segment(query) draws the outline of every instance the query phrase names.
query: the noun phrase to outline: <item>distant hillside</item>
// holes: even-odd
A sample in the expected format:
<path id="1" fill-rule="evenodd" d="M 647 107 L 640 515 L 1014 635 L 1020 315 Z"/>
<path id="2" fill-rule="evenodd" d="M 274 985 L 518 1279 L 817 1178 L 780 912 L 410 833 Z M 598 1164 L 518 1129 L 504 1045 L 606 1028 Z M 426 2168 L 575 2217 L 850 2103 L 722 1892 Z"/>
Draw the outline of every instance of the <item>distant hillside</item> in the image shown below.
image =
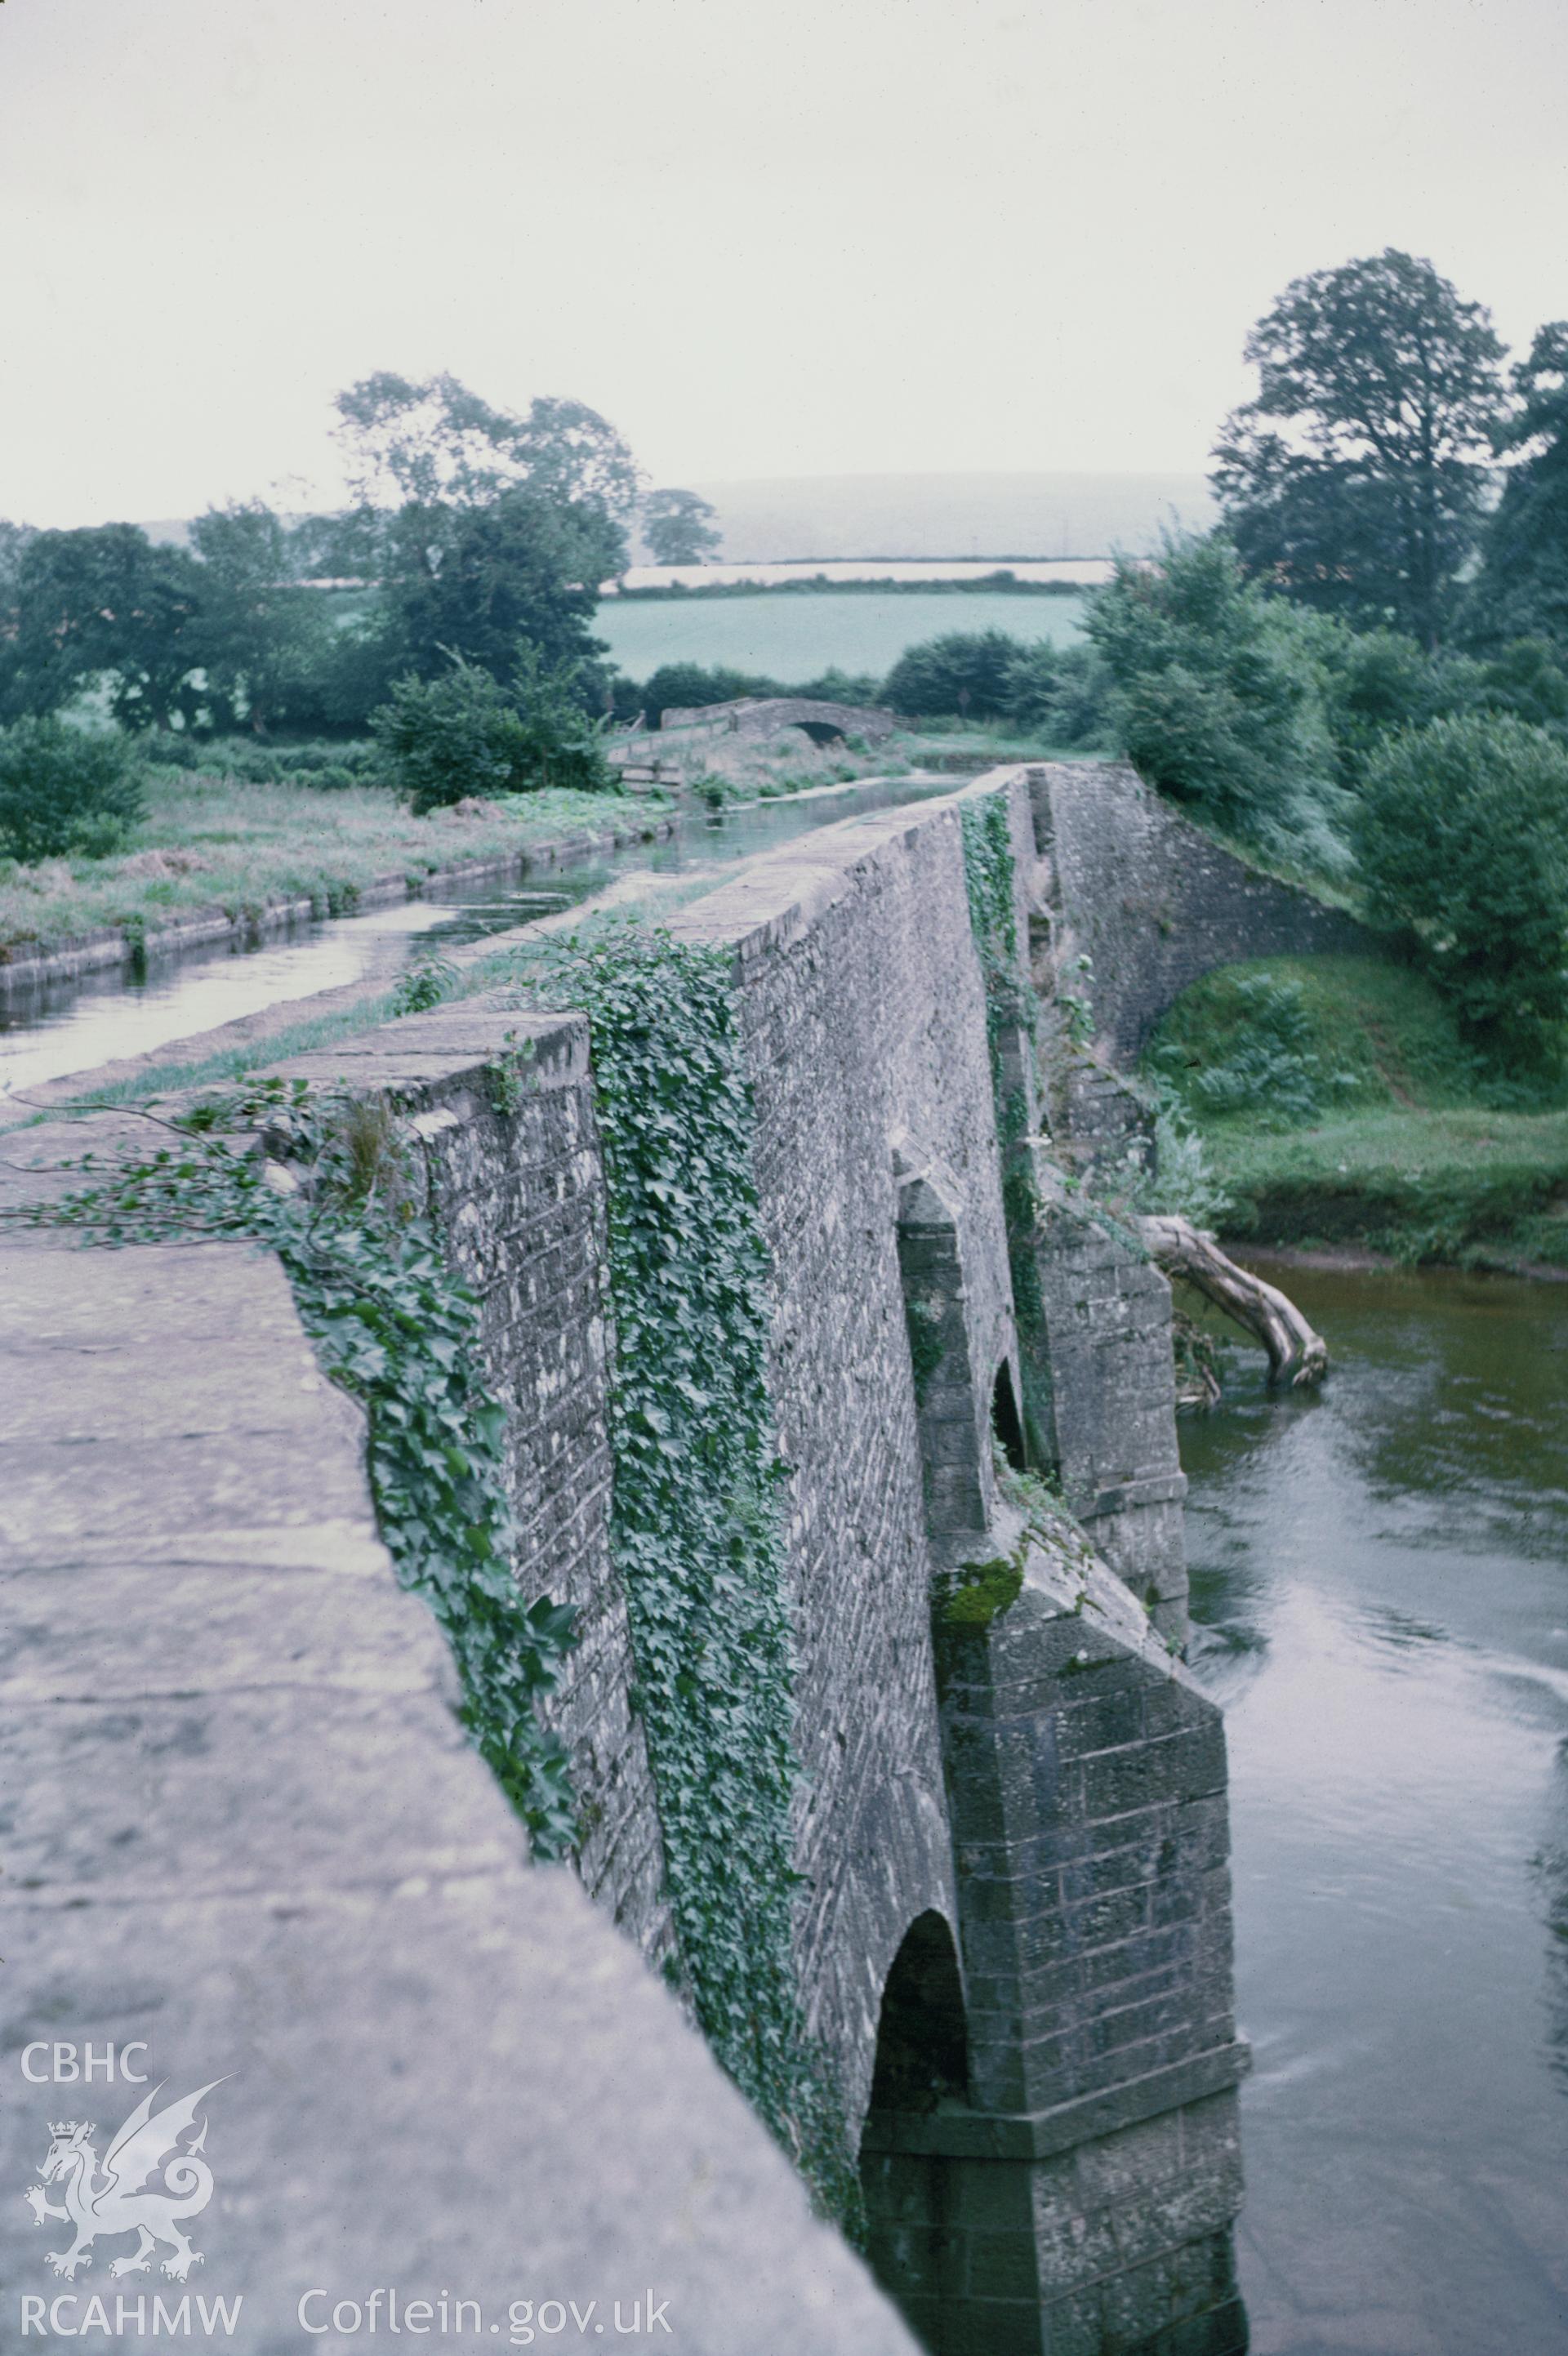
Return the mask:
<path id="1" fill-rule="evenodd" d="M 1094 558 L 1120 549 L 1144 554 L 1156 545 L 1162 528 L 1176 523 L 1205 530 L 1214 519 L 1205 478 L 1192 474 L 979 474 L 824 477 L 697 483 L 692 486 L 714 507 L 724 536 L 722 557 L 730 562 L 869 558 Z"/>
<path id="2" fill-rule="evenodd" d="M 1155 549 L 1163 529 L 1177 524 L 1202 530 L 1215 521 L 1213 504 L 1204 477 L 1181 474 L 980 473 L 788 477 L 692 484 L 714 507 L 723 533 L 722 562 L 748 564 L 820 560 L 1103 559 L 1118 549 L 1140 555 Z M 158 519 L 143 525 L 154 541 L 187 543 L 190 526 L 182 519 Z"/>

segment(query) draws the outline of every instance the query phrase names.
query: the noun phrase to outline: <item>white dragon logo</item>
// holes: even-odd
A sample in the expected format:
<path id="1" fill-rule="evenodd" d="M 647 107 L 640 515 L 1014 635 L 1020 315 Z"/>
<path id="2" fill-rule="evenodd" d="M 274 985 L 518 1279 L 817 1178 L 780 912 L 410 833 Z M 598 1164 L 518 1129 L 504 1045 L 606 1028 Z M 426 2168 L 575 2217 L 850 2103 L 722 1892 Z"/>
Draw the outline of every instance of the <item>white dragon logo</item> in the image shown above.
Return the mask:
<path id="1" fill-rule="evenodd" d="M 145 2271 L 156 2245 L 168 2243 L 175 2254 L 161 2266 L 164 2275 L 183 2282 L 192 2265 L 203 2263 L 177 2222 L 199 2214 L 211 2198 L 214 2178 L 203 2157 L 207 2122 L 186 2151 L 178 2150 L 179 2139 L 193 2127 L 200 2104 L 221 2079 L 152 2113 L 161 2083 L 145 2095 L 118 2130 L 105 2153 L 101 2181 L 91 2122 L 51 2123 L 51 2142 L 37 2183 L 24 2196 L 39 2225 L 48 2218 L 64 2219 L 76 2226 L 70 2249 L 48 2254 L 54 2272 L 73 2280 L 79 2266 L 91 2266 L 91 2244 L 100 2235 L 113 2237 L 134 2231 L 140 2236 L 136 2251 L 110 2264 L 113 2277 Z M 64 2206 L 48 2200 L 43 2187 L 58 2180 L 63 2186 Z M 165 2190 L 145 2189 L 161 2172 Z"/>

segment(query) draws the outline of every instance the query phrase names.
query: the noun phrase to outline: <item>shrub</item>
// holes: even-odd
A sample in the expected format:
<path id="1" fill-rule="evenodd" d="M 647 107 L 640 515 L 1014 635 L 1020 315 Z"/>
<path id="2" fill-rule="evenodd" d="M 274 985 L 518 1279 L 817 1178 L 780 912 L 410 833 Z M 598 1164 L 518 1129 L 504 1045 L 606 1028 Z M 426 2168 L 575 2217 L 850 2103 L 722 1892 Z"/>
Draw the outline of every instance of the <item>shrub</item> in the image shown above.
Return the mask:
<path id="1" fill-rule="evenodd" d="M 157 729 L 146 732 L 140 740 L 144 755 L 150 764 L 187 771 L 199 771 L 209 766 L 202 740 L 184 730 Z"/>
<path id="2" fill-rule="evenodd" d="M 1328 719 L 1340 776 L 1348 786 L 1358 782 L 1376 748 L 1390 734 L 1448 715 L 1464 701 L 1464 682 L 1450 675 L 1451 668 L 1407 636 L 1386 628 L 1357 633 L 1344 626 L 1326 626 L 1320 643 L 1324 653 Z"/>
<path id="3" fill-rule="evenodd" d="M 1533 726 L 1543 727 L 1568 740 L 1568 675 L 1555 649 L 1539 637 L 1512 640 L 1481 666 L 1473 699 L 1478 707 L 1498 713 L 1509 713 Z"/>
<path id="4" fill-rule="evenodd" d="M 585 712 L 581 697 L 581 667 L 573 661 L 548 665 L 532 646 L 523 641 L 519 647 L 512 683 L 512 698 L 521 728 L 519 784 L 523 789 L 566 788 L 588 792 L 613 789 L 618 780 L 604 754 L 601 727 Z"/>
<path id="5" fill-rule="evenodd" d="M 1369 763 L 1353 830 L 1370 916 L 1412 936 L 1421 959 L 1473 1037 L 1509 1064 L 1554 1062 L 1568 999 L 1568 753 L 1552 735 L 1509 716 L 1473 715 L 1439 720 L 1386 741 Z"/>
<path id="6" fill-rule="evenodd" d="M 1337 1093 L 1348 1075 L 1326 1078 L 1316 1047 L 1316 1032 L 1300 984 L 1264 973 L 1233 978 L 1227 1010 L 1231 1033 L 1222 1055 L 1195 1060 L 1186 1042 L 1157 1046 L 1147 1058 L 1151 1070 L 1174 1088 L 1186 1107 L 1201 1119 L 1244 1112 L 1260 1128 L 1291 1127 L 1316 1119 L 1324 1092 Z"/>
<path id="7" fill-rule="evenodd" d="M 881 701 L 882 682 L 873 674 L 848 674 L 832 665 L 817 677 L 787 688 L 784 692 L 800 698 L 834 702 L 855 707 L 876 706 Z"/>
<path id="8" fill-rule="evenodd" d="M 552 787 L 591 791 L 607 789 L 615 781 L 596 727 L 577 699 L 578 676 L 575 665 L 546 666 L 533 648 L 522 647 L 510 693 L 486 671 L 456 659 L 447 672 L 432 681 L 407 678 L 394 683 L 390 702 L 371 717 L 373 735 L 395 780 L 408 795 L 417 814 L 474 796 L 488 798 Z"/>
<path id="9" fill-rule="evenodd" d="M 906 648 L 883 683 L 882 701 L 897 712 L 913 717 L 957 716 L 975 721 L 1005 717 L 1009 711 L 1013 666 L 1026 650 L 1021 642 L 998 630 L 975 633 L 950 633 Z"/>
<path id="10" fill-rule="evenodd" d="M 118 734 L 88 734 L 55 720 L 28 718 L 0 732 L 0 847 L 22 862 L 76 853 L 102 857 L 119 848 L 143 808 L 141 766 Z"/>
<path id="11" fill-rule="evenodd" d="M 641 707 L 650 726 L 660 726 L 664 710 L 707 707 L 749 696 L 775 696 L 788 691 L 776 680 L 762 675 L 748 674 L 722 666 L 706 667 L 693 662 L 677 662 L 660 666 L 648 680 L 641 691 Z"/>
<path id="12" fill-rule="evenodd" d="M 149 751 L 159 763 L 251 784 L 301 783 L 321 790 L 336 790 L 372 779 L 381 762 L 375 746 L 365 742 L 283 744 L 245 736 L 201 738 L 170 732 L 150 741 Z"/>
<path id="13" fill-rule="evenodd" d="M 453 803 L 470 796 L 495 797 L 519 788 L 526 741 L 521 718 L 500 686 L 489 672 L 458 659 L 446 673 L 428 681 L 409 676 L 393 682 L 389 701 L 371 716 L 371 733 L 396 783 L 406 792 L 416 814 Z"/>
<path id="14" fill-rule="evenodd" d="M 1031 658 L 1051 653 L 1049 691 L 1045 691 L 1046 666 L 1042 663 L 1015 668 L 1012 716 L 1021 726 L 1033 727 L 1058 746 L 1122 751 L 1112 716 L 1113 684 L 1104 660 L 1091 645 L 1075 645 L 1061 648 L 1030 649 Z"/>
<path id="15" fill-rule="evenodd" d="M 1022 727 L 1048 730 L 1053 725 L 1061 680 L 1061 652 L 1052 642 L 1045 641 L 1036 645 L 1019 648 L 1009 660 L 1005 684 L 1007 716 Z"/>

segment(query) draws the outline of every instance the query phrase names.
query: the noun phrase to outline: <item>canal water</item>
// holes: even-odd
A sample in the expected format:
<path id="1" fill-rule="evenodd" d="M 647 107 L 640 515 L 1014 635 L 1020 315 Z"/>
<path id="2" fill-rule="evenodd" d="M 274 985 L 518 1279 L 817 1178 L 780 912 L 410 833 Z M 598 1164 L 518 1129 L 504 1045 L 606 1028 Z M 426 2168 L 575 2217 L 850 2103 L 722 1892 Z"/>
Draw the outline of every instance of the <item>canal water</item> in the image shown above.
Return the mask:
<path id="1" fill-rule="evenodd" d="M 685 819 L 671 837 L 568 864 L 539 869 L 510 884 L 494 879 L 352 917 L 305 924 L 247 947 L 206 948 L 150 963 L 144 974 L 111 970 L 0 1000 L 0 1098 L 123 1057 L 148 1053 L 265 1009 L 357 981 L 392 980 L 407 962 L 580 904 L 632 873 L 697 878 L 846 818 L 954 792 L 953 777 L 868 780 Z"/>
<path id="2" fill-rule="evenodd" d="M 1242 2101 L 1248 2198 L 1237 2243 L 1258 2356 L 1564 2356 L 1568 2329 L 1568 1287 L 1447 1275 L 1291 1272 L 1285 1281 L 1330 1343 L 1334 1370 L 1317 1398 L 1269 1395 L 1257 1354 L 1228 1347 L 1226 1403 L 1184 1421 L 1198 1679 L 1226 1705 L 1230 1751 L 1240 2015 L 1256 2059 Z"/>

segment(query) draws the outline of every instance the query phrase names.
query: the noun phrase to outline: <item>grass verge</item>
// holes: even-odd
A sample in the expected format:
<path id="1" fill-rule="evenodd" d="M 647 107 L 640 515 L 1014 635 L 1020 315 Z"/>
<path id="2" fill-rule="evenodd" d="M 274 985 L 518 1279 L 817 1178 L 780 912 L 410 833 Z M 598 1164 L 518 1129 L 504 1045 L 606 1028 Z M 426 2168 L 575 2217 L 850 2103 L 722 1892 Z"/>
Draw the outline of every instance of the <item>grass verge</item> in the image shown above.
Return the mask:
<path id="1" fill-rule="evenodd" d="M 388 875 L 401 875 L 414 892 L 434 873 L 455 865 L 521 857 L 534 844 L 586 832 L 639 831 L 650 817 L 647 798 L 551 790 L 416 818 L 389 788 L 364 785 L 328 793 L 297 783 L 252 784 L 174 771 L 156 771 L 149 781 L 145 813 L 125 851 L 111 858 L 44 861 L 29 865 L 0 859 L 0 962 L 25 946 L 28 954 L 59 948 L 104 929 L 121 929 L 135 938 L 202 910 L 220 909 L 231 918 L 263 916 L 270 905 L 305 899 L 321 916 L 350 913 L 368 888 Z"/>
<path id="2" fill-rule="evenodd" d="M 1359 1246 L 1411 1262 L 1509 1268 L 1568 1262 L 1568 1093 L 1563 1082 L 1526 1084 L 1489 1069 L 1460 1035 L 1447 1005 L 1417 971 L 1373 957 L 1257 960 L 1217 969 L 1190 987 L 1162 1020 L 1142 1062 L 1145 1076 L 1176 1093 L 1201 1138 L 1208 1165 L 1232 1205 L 1224 1228 L 1253 1241 L 1303 1248 Z"/>

